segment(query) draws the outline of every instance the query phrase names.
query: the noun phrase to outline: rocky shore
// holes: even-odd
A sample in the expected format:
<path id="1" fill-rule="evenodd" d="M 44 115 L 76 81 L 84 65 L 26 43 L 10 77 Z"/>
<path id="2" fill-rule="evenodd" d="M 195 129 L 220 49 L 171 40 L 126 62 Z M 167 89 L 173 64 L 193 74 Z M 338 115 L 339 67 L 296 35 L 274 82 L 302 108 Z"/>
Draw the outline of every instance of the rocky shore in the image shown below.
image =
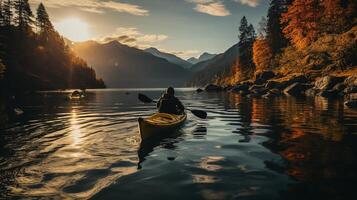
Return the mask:
<path id="1" fill-rule="evenodd" d="M 238 93 L 249 98 L 271 98 L 284 95 L 293 96 L 319 96 L 327 98 L 344 98 L 346 107 L 357 108 L 357 73 L 349 76 L 338 76 L 328 75 L 312 79 L 305 75 L 301 74 L 297 74 L 286 77 L 276 74 L 272 71 L 265 71 L 255 75 L 253 80 L 241 82 L 231 86 L 222 86 L 211 84 L 208 85 L 203 89 L 208 92 L 216 92 L 221 91 Z M 201 92 L 201 89 L 197 90 Z"/>

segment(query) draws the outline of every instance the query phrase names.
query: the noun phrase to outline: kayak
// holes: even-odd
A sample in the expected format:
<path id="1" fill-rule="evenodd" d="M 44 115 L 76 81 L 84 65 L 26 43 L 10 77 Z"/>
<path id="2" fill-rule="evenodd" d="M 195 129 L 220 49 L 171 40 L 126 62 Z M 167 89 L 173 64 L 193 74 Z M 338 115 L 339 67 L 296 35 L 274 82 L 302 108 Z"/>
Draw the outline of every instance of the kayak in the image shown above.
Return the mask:
<path id="1" fill-rule="evenodd" d="M 161 135 L 166 133 L 167 134 L 173 132 L 179 128 L 185 121 L 187 117 L 187 114 L 185 113 L 181 115 L 170 114 L 164 113 L 157 113 L 145 119 L 143 118 L 139 118 L 138 120 L 140 133 L 142 139 L 146 139 L 156 135 Z"/>

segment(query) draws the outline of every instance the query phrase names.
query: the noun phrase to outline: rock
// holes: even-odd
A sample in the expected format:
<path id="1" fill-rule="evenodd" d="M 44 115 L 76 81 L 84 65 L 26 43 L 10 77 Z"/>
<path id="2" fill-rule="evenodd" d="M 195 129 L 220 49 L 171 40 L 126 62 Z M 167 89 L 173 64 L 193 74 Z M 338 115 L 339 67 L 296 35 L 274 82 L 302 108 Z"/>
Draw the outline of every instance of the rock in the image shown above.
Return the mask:
<path id="1" fill-rule="evenodd" d="M 249 90 L 253 91 L 254 90 L 261 89 L 265 89 L 265 86 L 263 85 L 253 85 L 249 87 Z"/>
<path id="2" fill-rule="evenodd" d="M 294 96 L 298 96 L 304 94 L 306 90 L 312 87 L 310 84 L 305 84 L 296 82 L 284 89 L 284 93 L 288 95 Z"/>
<path id="3" fill-rule="evenodd" d="M 295 83 L 302 83 L 300 84 L 308 83 L 309 81 L 305 76 L 301 75 L 297 76 L 294 76 L 288 80 L 280 82 L 279 81 L 275 87 L 279 89 L 283 90 L 287 87 Z"/>
<path id="4" fill-rule="evenodd" d="M 313 88 L 309 88 L 311 89 L 307 89 L 305 92 L 305 95 L 310 96 L 316 96 L 319 92 L 319 91 Z"/>
<path id="5" fill-rule="evenodd" d="M 278 82 L 277 81 L 273 81 L 272 80 L 268 81 L 265 85 L 265 88 L 270 89 L 271 89 L 277 86 L 278 84 Z"/>
<path id="6" fill-rule="evenodd" d="M 346 88 L 345 87 L 344 94 L 348 94 L 357 93 L 357 86 L 350 86 Z"/>
<path id="7" fill-rule="evenodd" d="M 353 75 L 348 77 L 344 80 L 344 83 L 347 87 L 352 86 L 357 86 L 357 75 Z"/>
<path id="8" fill-rule="evenodd" d="M 344 82 L 344 84 L 346 87 L 344 91 L 345 94 L 357 93 L 357 75 L 353 75 L 348 77 L 347 77 Z"/>
<path id="9" fill-rule="evenodd" d="M 234 86 L 228 85 L 226 86 L 224 86 L 223 89 L 225 91 L 231 91 L 233 87 Z"/>
<path id="10" fill-rule="evenodd" d="M 268 92 L 277 96 L 282 95 L 282 91 L 278 89 L 272 89 Z"/>
<path id="11" fill-rule="evenodd" d="M 200 88 L 199 88 L 195 91 L 198 93 L 200 93 L 204 91 L 205 90 L 203 90 Z"/>
<path id="12" fill-rule="evenodd" d="M 349 100 L 344 103 L 347 107 L 352 108 L 357 108 L 357 100 Z"/>
<path id="13" fill-rule="evenodd" d="M 231 89 L 233 92 L 245 91 L 248 90 L 252 83 L 250 82 L 242 82 L 244 83 L 240 83 L 235 86 Z"/>
<path id="14" fill-rule="evenodd" d="M 314 88 L 320 91 L 329 90 L 331 90 L 335 85 L 344 81 L 344 79 L 343 77 L 325 76 L 320 78 L 319 78 L 315 81 L 314 86 Z"/>
<path id="15" fill-rule="evenodd" d="M 239 93 L 243 96 L 245 96 L 251 93 L 250 92 L 249 90 L 241 90 Z"/>
<path id="16" fill-rule="evenodd" d="M 254 84 L 261 85 L 259 84 L 264 84 L 269 80 L 275 77 L 275 73 L 271 71 L 264 71 L 256 74 Z"/>
<path id="17" fill-rule="evenodd" d="M 210 92 L 222 91 L 224 89 L 220 86 L 212 84 L 208 84 L 205 88 L 205 91 Z"/>

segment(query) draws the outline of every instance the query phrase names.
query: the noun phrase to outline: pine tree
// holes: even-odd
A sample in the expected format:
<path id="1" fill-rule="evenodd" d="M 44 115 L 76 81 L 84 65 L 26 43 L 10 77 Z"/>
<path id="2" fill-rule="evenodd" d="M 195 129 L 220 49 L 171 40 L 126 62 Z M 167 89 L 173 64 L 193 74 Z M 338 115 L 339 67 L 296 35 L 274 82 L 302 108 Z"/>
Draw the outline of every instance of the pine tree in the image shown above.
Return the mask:
<path id="1" fill-rule="evenodd" d="M 258 36 L 261 37 L 266 37 L 267 33 L 267 23 L 268 23 L 266 18 L 264 17 L 263 16 L 258 24 L 259 25 L 258 30 Z"/>
<path id="2" fill-rule="evenodd" d="M 273 54 L 279 53 L 280 51 L 286 44 L 287 43 L 282 31 L 282 26 L 280 22 L 282 13 L 285 12 L 285 4 L 284 0 L 270 0 L 270 5 L 267 16 L 267 38 L 270 46 L 273 52 Z"/>
<path id="3" fill-rule="evenodd" d="M 241 46 L 247 42 L 248 38 L 248 22 L 245 16 L 243 16 L 243 18 L 241 20 L 239 30 L 239 37 L 238 35 L 239 41 L 239 46 Z"/>
<path id="4" fill-rule="evenodd" d="M 255 38 L 255 32 L 254 28 L 252 24 L 248 25 L 248 22 L 245 16 L 241 19 L 241 23 L 239 29 L 239 41 L 238 46 L 239 50 L 238 55 L 238 65 L 240 73 L 239 72 L 240 78 L 240 80 L 245 80 L 243 79 L 251 78 L 252 72 L 254 72 L 254 65 L 252 56 L 252 52 L 253 54 L 252 48 Z"/>
<path id="5" fill-rule="evenodd" d="M 16 15 L 15 20 L 16 23 L 19 28 L 25 30 L 29 28 L 30 28 L 33 23 L 32 16 L 33 18 L 33 14 L 30 7 L 28 0 L 16 0 L 14 4 L 14 8 L 15 12 Z"/>
<path id="6" fill-rule="evenodd" d="M 13 5 L 11 0 L 4 0 L 3 4 L 2 5 L 3 24 L 1 25 L 6 26 L 10 26 L 11 24 L 12 15 L 12 11 L 11 10 Z"/>
<path id="7" fill-rule="evenodd" d="M 41 37 L 48 37 L 48 34 L 52 32 L 54 32 L 54 28 L 49 18 L 49 16 L 43 4 L 41 2 L 37 9 L 36 24 L 39 30 L 39 33 Z"/>

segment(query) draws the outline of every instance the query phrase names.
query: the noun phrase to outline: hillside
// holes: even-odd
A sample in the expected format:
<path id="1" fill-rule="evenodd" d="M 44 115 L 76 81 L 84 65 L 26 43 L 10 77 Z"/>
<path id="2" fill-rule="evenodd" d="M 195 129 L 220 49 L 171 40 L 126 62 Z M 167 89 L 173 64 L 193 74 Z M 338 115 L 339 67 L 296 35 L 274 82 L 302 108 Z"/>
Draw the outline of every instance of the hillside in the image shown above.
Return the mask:
<path id="1" fill-rule="evenodd" d="M 187 60 L 189 63 L 193 64 L 197 64 L 197 63 L 205 61 L 211 59 L 217 55 L 215 54 L 211 54 L 206 52 L 202 54 L 197 58 L 193 57 L 192 57 Z"/>
<path id="2" fill-rule="evenodd" d="M 170 62 L 172 63 L 180 66 L 187 69 L 191 67 L 192 65 L 192 64 L 180 58 L 175 55 L 168 53 L 160 51 L 157 49 L 152 47 L 144 50 L 146 52 L 150 53 L 155 56 L 161 58 L 165 59 Z"/>
<path id="3" fill-rule="evenodd" d="M 102 44 L 92 41 L 87 41 L 89 42 L 76 43 L 72 48 L 79 56 L 87 61 L 97 72 L 99 76 L 103 77 L 108 87 L 165 87 L 170 85 L 175 86 L 182 86 L 186 80 L 189 73 L 184 69 L 182 67 L 169 62 L 165 59 L 157 57 L 142 50 L 124 45 L 116 41 L 113 41 L 108 43 Z"/>
<path id="4" fill-rule="evenodd" d="M 187 85 L 190 86 L 201 86 L 205 85 L 209 83 L 214 83 L 218 84 L 223 81 L 224 77 L 228 77 L 232 76 L 233 71 L 232 70 L 232 66 L 234 65 L 237 58 L 238 50 L 238 45 L 236 44 L 230 48 L 225 52 L 214 57 L 206 61 L 200 62 L 192 66 L 191 70 L 194 73 L 191 79 Z"/>

